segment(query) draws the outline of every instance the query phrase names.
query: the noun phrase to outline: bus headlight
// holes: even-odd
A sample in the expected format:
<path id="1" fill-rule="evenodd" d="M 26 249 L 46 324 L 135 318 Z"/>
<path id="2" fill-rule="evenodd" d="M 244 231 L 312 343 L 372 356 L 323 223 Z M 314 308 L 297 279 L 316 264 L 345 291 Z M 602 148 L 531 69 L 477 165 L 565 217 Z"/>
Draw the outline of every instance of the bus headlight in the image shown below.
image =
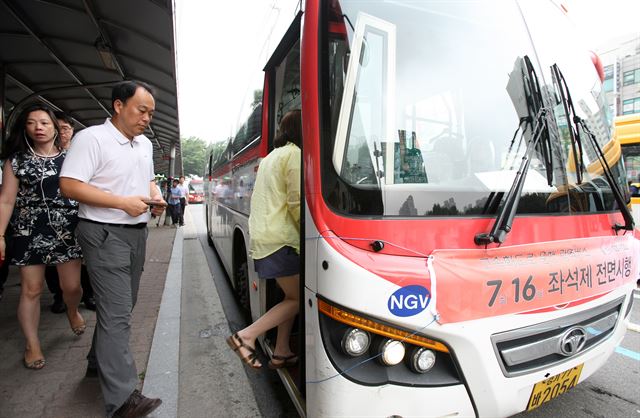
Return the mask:
<path id="1" fill-rule="evenodd" d="M 403 360 L 405 353 L 405 347 L 403 343 L 397 340 L 389 339 L 382 339 L 378 345 L 378 352 L 380 355 L 380 360 L 384 365 L 389 366 L 393 366 L 399 364 Z"/>
<path id="2" fill-rule="evenodd" d="M 353 357 L 359 356 L 366 352 L 369 348 L 371 339 L 369 333 L 357 328 L 348 328 L 341 341 L 341 346 L 344 353 Z"/>
<path id="3" fill-rule="evenodd" d="M 432 350 L 422 347 L 415 347 L 409 359 L 409 367 L 413 372 L 418 373 L 425 373 L 433 368 L 435 364 L 436 360 L 436 354 Z"/>
<path id="4" fill-rule="evenodd" d="M 445 343 L 432 337 L 379 320 L 334 304 L 321 298 L 317 298 L 318 316 L 322 346 L 315 345 L 316 350 L 323 349 L 332 365 L 338 373 L 351 381 L 369 386 L 378 386 L 387 384 L 406 385 L 413 387 L 438 387 L 462 384 L 461 372 L 453 353 Z M 417 353 L 420 348 L 424 349 Z"/>

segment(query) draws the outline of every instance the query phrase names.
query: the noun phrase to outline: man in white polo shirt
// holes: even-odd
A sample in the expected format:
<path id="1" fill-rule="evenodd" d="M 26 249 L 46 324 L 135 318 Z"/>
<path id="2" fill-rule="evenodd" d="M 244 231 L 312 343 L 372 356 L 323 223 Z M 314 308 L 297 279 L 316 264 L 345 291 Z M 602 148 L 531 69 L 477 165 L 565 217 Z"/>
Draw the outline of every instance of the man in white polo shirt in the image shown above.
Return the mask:
<path id="1" fill-rule="evenodd" d="M 163 401 L 144 397 L 137 389 L 138 379 L 136 367 L 129 346 L 131 312 L 135 304 L 146 252 L 147 224 L 150 218 L 149 207 L 158 216 L 166 204 L 155 186 L 152 144 L 143 133 L 150 123 L 156 105 L 151 87 L 141 82 L 128 81 L 116 85 L 112 92 L 113 116 L 102 125 L 89 127 L 76 135 L 60 173 L 60 189 L 64 195 L 79 202 L 79 222 L 76 231 L 94 290 L 97 309 L 97 322 L 88 359 L 87 377 L 99 375 L 107 417 L 143 417 L 155 410 Z"/>

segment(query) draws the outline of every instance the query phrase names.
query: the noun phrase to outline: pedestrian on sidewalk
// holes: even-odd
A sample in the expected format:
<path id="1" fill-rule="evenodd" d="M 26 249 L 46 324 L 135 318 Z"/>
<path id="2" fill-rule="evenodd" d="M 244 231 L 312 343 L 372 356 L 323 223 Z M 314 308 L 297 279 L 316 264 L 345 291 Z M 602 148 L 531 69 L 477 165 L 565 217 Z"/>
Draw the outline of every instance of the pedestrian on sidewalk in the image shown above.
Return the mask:
<path id="1" fill-rule="evenodd" d="M 58 314 L 66 312 L 66 306 L 63 299 L 63 292 L 59 282 L 59 276 L 54 265 L 45 267 L 45 278 L 48 289 L 53 295 L 53 302 L 50 308 L 51 312 Z M 59 136 L 61 148 L 68 151 L 74 132 L 74 121 L 70 116 L 63 112 L 58 111 L 54 112 L 60 131 Z M 87 270 L 84 264 L 81 267 L 82 302 L 87 309 L 94 311 L 96 310 L 95 302 L 93 296 L 93 290 L 91 287 Z"/>
<path id="2" fill-rule="evenodd" d="M 278 285 L 284 291 L 284 299 L 268 311 L 252 324 L 227 338 L 227 343 L 246 365 L 256 368 L 263 367 L 256 355 L 255 344 L 257 337 L 277 326 L 277 338 L 273 356 L 267 365 L 272 369 L 293 366 L 299 358 L 290 348 L 290 334 L 293 323 L 299 309 L 299 276 L 300 262 L 299 258 L 300 224 L 300 175 L 302 134 L 300 110 L 292 110 L 284 116 L 279 126 L 279 130 L 274 140 L 274 150 L 262 160 L 259 166 L 252 196 L 249 222 L 251 255 L 254 260 L 255 269 L 260 279 L 275 279 Z"/>
<path id="3" fill-rule="evenodd" d="M 78 204 L 62 196 L 59 187 L 59 173 L 66 155 L 59 142 L 59 130 L 53 111 L 46 105 L 38 103 L 28 106 L 20 113 L 10 134 L 5 148 L 0 158 L 5 161 L 3 172 L 3 190 L 0 196 L 0 258 L 5 259 L 6 253 L 5 237 L 9 221 L 13 227 L 11 263 L 20 267 L 21 290 L 18 308 L 18 318 L 26 340 L 23 362 L 25 367 L 36 370 L 43 369 L 45 362 L 38 335 L 40 312 L 40 298 L 44 283 L 45 265 L 55 265 L 59 274 L 65 302 L 68 308 L 67 315 L 73 333 L 78 336 L 84 333 L 86 325 L 78 310 L 81 294 L 80 280 L 81 250 L 73 232 L 77 223 Z"/>
<path id="4" fill-rule="evenodd" d="M 172 182 L 172 186 L 170 190 L 170 195 L 168 203 L 172 221 L 173 226 L 183 225 L 179 223 L 181 218 L 181 210 L 182 212 L 181 201 L 182 191 L 179 185 L 179 180 L 175 178 Z"/>
<path id="5" fill-rule="evenodd" d="M 135 305 L 146 252 L 147 224 L 150 219 L 149 206 L 155 215 L 161 214 L 166 204 L 155 185 L 152 142 L 143 134 L 149 125 L 155 108 L 152 88 L 143 82 L 126 81 L 116 85 L 112 91 L 113 116 L 103 124 L 87 128 L 76 135 L 61 173 L 61 187 L 64 194 L 80 203 L 79 212 L 80 219 L 76 231 L 85 259 L 94 291 L 97 308 L 97 321 L 91 349 L 88 355 L 87 377 L 99 376 L 107 416 L 130 417 L 146 416 L 158 407 L 162 401 L 145 397 L 136 389 L 139 382 L 136 367 L 130 347 L 130 325 L 131 313 Z"/>
<path id="6" fill-rule="evenodd" d="M 179 225 L 180 226 L 184 226 L 184 215 L 188 201 L 189 192 L 188 187 L 185 183 L 185 177 L 180 175 L 179 179 L 180 201 Z"/>

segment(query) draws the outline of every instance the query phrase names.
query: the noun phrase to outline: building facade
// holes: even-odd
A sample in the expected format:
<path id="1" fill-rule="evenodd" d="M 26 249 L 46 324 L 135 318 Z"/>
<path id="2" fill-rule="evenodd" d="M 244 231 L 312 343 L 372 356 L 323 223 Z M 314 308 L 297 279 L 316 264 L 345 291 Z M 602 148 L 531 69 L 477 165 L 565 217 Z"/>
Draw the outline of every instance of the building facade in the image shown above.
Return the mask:
<path id="1" fill-rule="evenodd" d="M 597 52 L 601 59 L 604 67 L 605 77 L 603 86 L 609 107 L 611 120 L 616 116 L 640 113 L 640 32 L 630 35 L 614 39 L 599 47 Z"/>

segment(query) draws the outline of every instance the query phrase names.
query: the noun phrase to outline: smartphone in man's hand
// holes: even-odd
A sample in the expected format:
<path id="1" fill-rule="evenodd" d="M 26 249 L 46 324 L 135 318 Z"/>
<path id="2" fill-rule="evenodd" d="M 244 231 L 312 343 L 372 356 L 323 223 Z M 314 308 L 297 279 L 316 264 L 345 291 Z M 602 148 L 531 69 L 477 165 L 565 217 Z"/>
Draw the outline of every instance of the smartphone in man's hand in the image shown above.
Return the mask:
<path id="1" fill-rule="evenodd" d="M 163 201 L 149 200 L 143 200 L 144 203 L 152 207 L 155 206 L 166 207 L 167 205 L 167 203 Z"/>

